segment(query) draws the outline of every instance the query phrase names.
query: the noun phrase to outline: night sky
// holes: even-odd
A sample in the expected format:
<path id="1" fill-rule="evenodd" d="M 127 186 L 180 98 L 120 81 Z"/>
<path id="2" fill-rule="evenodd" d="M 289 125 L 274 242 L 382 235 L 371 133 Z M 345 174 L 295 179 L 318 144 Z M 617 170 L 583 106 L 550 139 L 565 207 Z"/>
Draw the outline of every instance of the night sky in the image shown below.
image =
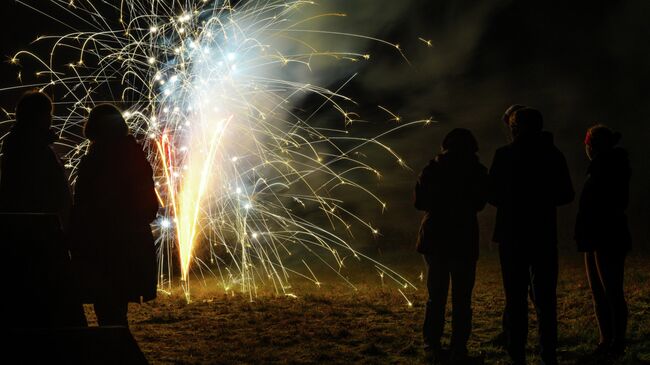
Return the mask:
<path id="1" fill-rule="evenodd" d="M 544 115 L 546 129 L 554 133 L 557 145 L 565 154 L 570 166 L 575 189 L 579 192 L 588 163 L 582 143 L 585 130 L 596 122 L 604 123 L 623 134 L 622 144 L 630 153 L 633 170 L 629 215 L 636 249 L 650 249 L 650 167 L 647 144 L 650 139 L 650 41 L 650 2 L 642 0 L 616 2 L 594 1 L 551 2 L 543 1 L 433 1 L 321 0 L 319 11 L 345 12 L 348 16 L 325 22 L 323 28 L 372 36 L 400 44 L 409 63 L 394 48 L 375 42 L 350 39 L 336 46 L 371 54 L 370 61 L 327 68 L 329 87 L 338 87 L 350 74 L 359 73 L 343 91 L 359 104 L 349 106 L 368 122 L 352 128 L 368 137 L 394 126 L 388 114 L 376 106 L 381 105 L 400 115 L 404 121 L 432 118 L 437 122 L 431 126 L 405 129 L 383 140 L 394 148 L 413 170 L 400 169 L 394 160 L 385 155 L 370 154 L 366 157 L 383 172 L 382 181 L 369 180 L 368 185 L 386 199 L 389 208 L 382 215 L 379 208 L 356 201 L 356 208 L 379 227 L 383 235 L 377 240 L 360 236 L 360 241 L 370 247 L 412 249 L 421 214 L 412 207 L 412 189 L 419 171 L 438 150 L 443 136 L 454 127 L 470 128 L 479 139 L 481 161 L 489 167 L 495 149 L 507 142 L 507 131 L 500 121 L 503 111 L 512 103 L 526 104 L 540 109 Z M 13 1 L 7 0 L 0 4 L 4 22 L 0 55 L 7 61 L 16 50 L 28 48 L 37 35 L 69 33 L 64 26 Z M 576 203 L 560 210 L 560 244 L 570 249 Z M 0 68 L 0 88 L 18 85 L 16 67 L 3 62 Z M 488 208 L 480 216 L 483 240 L 486 247 L 492 232 L 494 209 Z M 18 92 L 5 91 L 0 94 L 0 106 L 12 111 Z M 29 1 L 45 9 L 44 1 Z M 419 38 L 431 41 L 431 48 Z M 325 43 L 332 39 L 314 40 Z"/>

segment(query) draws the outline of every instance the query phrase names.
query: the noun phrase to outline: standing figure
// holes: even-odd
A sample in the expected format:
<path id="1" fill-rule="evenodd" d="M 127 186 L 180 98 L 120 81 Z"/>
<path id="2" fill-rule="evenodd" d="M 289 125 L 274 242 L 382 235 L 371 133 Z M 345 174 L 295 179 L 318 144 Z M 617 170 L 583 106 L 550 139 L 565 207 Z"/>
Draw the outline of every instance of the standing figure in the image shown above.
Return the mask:
<path id="1" fill-rule="evenodd" d="M 528 332 L 528 304 L 529 286 L 532 291 L 538 319 L 541 359 L 544 364 L 557 364 L 557 301 L 556 290 L 558 274 L 557 233 L 557 207 L 571 202 L 574 198 L 574 192 L 565 158 L 553 143 L 552 134 L 543 131 L 543 119 L 540 111 L 530 108 L 523 108 L 516 111 L 509 121 L 513 142 L 497 150 L 490 171 L 490 195 L 489 202 L 497 208 L 496 223 L 493 240 L 499 244 L 500 259 L 506 300 L 506 318 L 507 350 L 514 364 L 525 364 L 525 350 Z"/>
<path id="2" fill-rule="evenodd" d="M 597 125 L 588 129 L 585 141 L 586 153 L 591 161 L 588 171 L 588 176 L 582 191 L 576 223 L 575 237 L 579 251 L 584 252 L 587 275 L 591 289 L 600 336 L 599 343 L 594 355 L 618 357 L 624 354 L 628 312 L 624 291 L 624 265 L 626 256 L 631 247 L 631 236 L 629 231 L 626 212 L 629 196 L 629 184 L 631 172 L 626 150 L 616 146 L 620 138 L 619 134 L 602 125 Z"/>
<path id="3" fill-rule="evenodd" d="M 58 138 L 51 129 L 53 107 L 50 98 L 42 92 L 30 91 L 21 98 L 16 109 L 16 121 L 2 145 L 1 175 L 0 182 L 1 239 L 5 248 L 3 270 L 3 277 L 11 277 L 9 291 L 16 299 L 7 304 L 16 307 L 6 312 L 10 327 L 84 326 L 85 322 L 82 306 L 72 289 L 70 273 L 70 257 L 64 234 L 69 218 L 72 200 L 66 175 L 63 166 L 51 146 Z"/>
<path id="4" fill-rule="evenodd" d="M 75 240 L 73 254 L 84 302 L 93 303 L 99 326 L 116 325 L 128 326 L 127 315 L 128 303 L 152 300 L 156 297 L 157 274 L 154 241 L 150 224 L 156 218 L 158 203 L 154 187 L 152 169 L 142 149 L 130 133 L 121 112 L 113 105 L 104 104 L 96 107 L 91 111 L 83 132 L 91 143 L 87 153 L 79 164 L 74 194 L 73 221 Z"/>
<path id="5" fill-rule="evenodd" d="M 428 270 L 427 277 L 427 285 L 429 298 L 427 302 L 423 331 L 425 350 L 438 363 L 442 355 L 441 338 L 444 330 L 446 305 L 450 280 L 452 288 L 452 331 L 450 347 L 452 363 L 461 363 L 467 359 L 467 343 L 471 333 L 472 321 L 472 311 L 471 304 L 479 246 L 479 231 L 477 213 L 483 209 L 487 200 L 487 168 L 480 163 L 477 155 L 478 147 L 477 141 L 469 130 L 459 128 L 451 131 L 445 138 L 442 144 L 442 152 L 433 159 L 423 170 L 415 188 L 415 208 L 426 212 L 421 224 L 417 245 L 418 252 L 424 255 Z"/>
<path id="6" fill-rule="evenodd" d="M 50 99 L 46 94 L 35 91 L 30 91 L 25 94 L 18 103 L 16 110 L 16 121 L 7 137 L 5 138 L 2 149 L 2 177 L 0 185 L 0 204 L 4 212 L 41 213 L 50 213 L 58 216 L 62 224 L 66 224 L 69 219 L 70 209 L 72 200 L 67 179 L 62 164 L 50 145 L 59 139 L 51 129 L 53 107 Z"/>
<path id="7" fill-rule="evenodd" d="M 502 318 L 502 330 L 491 342 L 495 345 L 501 348 L 505 349 L 507 345 L 507 324 L 508 320 L 507 316 L 507 312 L 504 307 Z M 509 130 L 510 128 L 510 120 L 514 115 L 516 111 L 525 108 L 526 106 L 518 104 L 513 104 L 505 111 L 502 117 L 502 121 Z M 530 299 L 534 301 L 532 293 L 529 286 L 529 295 Z M 510 139 L 514 136 L 510 135 Z"/>

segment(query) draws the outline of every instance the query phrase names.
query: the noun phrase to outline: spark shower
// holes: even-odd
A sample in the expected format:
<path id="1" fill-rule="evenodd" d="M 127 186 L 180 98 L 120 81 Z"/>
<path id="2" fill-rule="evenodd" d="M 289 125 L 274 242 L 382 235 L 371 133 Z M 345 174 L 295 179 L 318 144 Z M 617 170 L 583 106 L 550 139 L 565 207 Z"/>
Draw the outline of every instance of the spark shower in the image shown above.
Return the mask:
<path id="1" fill-rule="evenodd" d="M 312 67 L 319 59 L 350 65 L 370 59 L 370 55 L 343 50 L 337 51 L 337 38 L 359 38 L 394 48 L 397 57 L 403 57 L 398 45 L 366 36 L 319 29 L 313 25 L 327 17 L 343 17 L 340 13 L 311 14 L 319 5 L 303 0 L 196 1 L 131 0 L 99 1 L 51 0 L 46 3 L 64 12 L 74 23 L 54 18 L 71 29 L 69 34 L 40 36 L 35 44 L 48 44 L 49 55 L 29 50 L 19 51 L 11 61 L 17 64 L 28 58 L 40 65 L 36 76 L 47 81 L 33 85 L 54 96 L 56 111 L 54 125 L 61 138 L 59 143 L 66 152 L 63 159 L 74 183 L 76 165 L 88 146 L 80 131 L 89 110 L 100 102 L 114 102 L 122 107 L 131 131 L 141 140 L 153 166 L 161 210 L 153 229 L 158 233 L 159 289 L 169 291 L 179 281 L 189 301 L 191 277 L 214 276 L 226 292 L 237 289 L 253 298 L 262 285 L 271 287 L 277 294 L 292 295 L 290 277 L 301 277 L 321 285 L 309 262 L 317 262 L 339 273 L 350 260 L 368 260 L 381 277 L 391 279 L 398 290 L 414 287 L 405 277 L 354 249 L 353 224 L 378 234 L 378 229 L 348 208 L 339 191 L 356 189 L 355 200 L 384 209 L 386 204 L 359 180 L 359 173 L 380 176 L 380 172 L 359 152 L 373 148 L 400 165 L 405 164 L 380 138 L 410 125 L 427 124 L 430 120 L 417 121 L 397 124 L 372 139 L 353 135 L 348 129 L 359 117 L 345 109 L 354 102 L 340 92 L 354 75 L 355 65 L 345 78 L 330 76 L 325 68 Z M 307 97 L 316 101 L 307 114 L 298 105 Z M 317 36 L 331 41 L 326 45 L 308 43 Z M 316 122 L 336 114 L 339 124 Z M 44 15 L 53 17 L 44 9 L 18 1 Z M 288 258 L 298 252 L 305 257 L 292 258 L 293 266 L 285 265 Z M 301 75 L 307 75 L 321 83 L 307 83 Z M 328 86 L 339 82 L 335 90 Z"/>

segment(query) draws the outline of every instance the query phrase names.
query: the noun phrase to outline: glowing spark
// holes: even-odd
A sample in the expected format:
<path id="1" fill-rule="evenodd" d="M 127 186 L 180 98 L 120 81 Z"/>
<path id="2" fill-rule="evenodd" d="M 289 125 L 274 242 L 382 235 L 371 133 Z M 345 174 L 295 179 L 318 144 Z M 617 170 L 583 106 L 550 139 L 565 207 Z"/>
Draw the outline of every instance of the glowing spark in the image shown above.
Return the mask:
<path id="1" fill-rule="evenodd" d="M 413 304 L 404 293 L 401 289 L 398 289 L 399 292 L 403 297 L 406 301 L 408 306 L 408 307 L 412 307 L 413 305 Z"/>
<path id="2" fill-rule="evenodd" d="M 388 109 L 380 105 L 379 104 L 378 108 L 386 112 L 393 118 L 389 119 L 398 123 L 401 122 L 401 117 Z"/>
<path id="3" fill-rule="evenodd" d="M 433 45 L 432 40 L 428 40 L 421 37 L 417 39 L 419 39 L 422 42 L 428 47 L 433 47 Z"/>

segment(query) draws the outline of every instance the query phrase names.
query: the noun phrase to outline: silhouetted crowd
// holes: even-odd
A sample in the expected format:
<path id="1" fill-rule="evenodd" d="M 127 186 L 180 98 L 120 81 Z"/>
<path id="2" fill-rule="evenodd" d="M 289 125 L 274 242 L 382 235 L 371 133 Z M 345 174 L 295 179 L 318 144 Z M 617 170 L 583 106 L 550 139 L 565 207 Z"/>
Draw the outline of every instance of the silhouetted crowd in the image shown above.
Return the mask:
<path id="1" fill-rule="evenodd" d="M 441 152 L 423 169 L 415 188 L 415 208 L 426 212 L 420 227 L 417 249 L 424 257 L 428 267 L 427 282 L 428 294 L 423 331 L 425 350 L 434 363 L 464 364 L 468 359 L 467 343 L 472 329 L 472 296 L 478 256 L 479 230 L 477 215 L 488 202 L 497 209 L 493 238 L 498 245 L 505 297 L 502 333 L 494 339 L 496 343 L 506 348 L 513 364 L 526 364 L 529 296 L 535 308 L 538 322 L 540 359 L 544 365 L 557 364 L 558 331 L 556 290 L 558 277 L 557 207 L 571 203 L 575 195 L 565 157 L 554 144 L 552 134 L 543 130 L 543 116 L 537 109 L 515 104 L 504 112 L 503 120 L 511 132 L 512 142 L 497 150 L 489 170 L 478 161 L 478 143 L 468 129 L 454 129 L 443 139 Z M 575 228 L 575 240 L 579 251 L 583 252 L 600 334 L 599 344 L 591 356 L 593 361 L 619 358 L 624 354 L 626 345 L 627 309 L 623 287 L 625 258 L 632 245 L 625 212 L 628 204 L 630 169 L 626 151 L 617 145 L 621 136 L 603 125 L 596 125 L 587 131 L 585 142 L 586 153 L 591 161 L 581 195 Z M 442 349 L 441 342 L 445 320 L 445 309 L 451 282 L 452 330 L 449 349 Z"/>
<path id="2" fill-rule="evenodd" d="M 121 112 L 111 104 L 97 105 L 90 113 L 82 130 L 89 142 L 85 147 L 85 154 L 74 168 L 76 179 L 73 195 L 64 168 L 51 145 L 58 139 L 51 127 L 53 106 L 49 97 L 41 92 L 33 91 L 25 94 L 16 107 L 15 121 L 2 146 L 0 189 L 0 232 L 10 262 L 1 269 L 9 281 L 10 291 L 17 299 L 3 302 L 8 328 L 41 328 L 78 327 L 87 325 L 82 303 L 93 304 L 99 326 L 127 326 L 127 303 L 152 300 L 156 297 L 157 269 L 154 241 L 150 224 L 155 219 L 159 206 L 154 186 L 152 169 L 141 147 L 129 131 Z"/>
<path id="3" fill-rule="evenodd" d="M 53 104 L 46 94 L 37 91 L 25 93 L 16 109 L 15 122 L 2 146 L 0 189 L 0 231 L 9 260 L 2 271 L 16 300 L 3 301 L 8 328 L 80 327 L 88 325 L 81 303 L 93 304 L 99 326 L 127 326 L 127 303 L 153 300 L 156 295 L 157 271 L 154 244 L 150 223 L 155 219 L 159 206 L 149 162 L 128 128 L 120 110 L 111 104 L 98 105 L 90 112 L 83 130 L 88 143 L 81 146 L 86 153 L 74 169 L 74 195 L 63 167 L 52 146 L 58 135 L 51 130 Z M 567 165 L 550 132 L 544 131 L 542 113 L 532 108 L 513 104 L 502 117 L 512 133 L 512 142 L 498 149 L 489 170 L 477 159 L 478 142 L 468 129 L 454 129 L 443 139 L 441 152 L 423 169 L 415 189 L 415 208 L 426 212 L 419 231 L 417 249 L 426 259 L 428 295 L 423 331 L 425 349 L 434 362 L 464 363 L 468 358 L 467 344 L 472 328 L 472 295 L 479 252 L 479 229 L 477 214 L 489 203 L 497 208 L 493 240 L 498 243 L 505 298 L 502 333 L 495 339 L 506 348 L 514 364 L 526 364 L 529 297 L 537 311 L 540 357 L 545 365 L 557 364 L 558 331 L 556 290 L 558 278 L 557 207 L 573 202 L 574 192 Z M 625 257 L 632 245 L 626 217 L 630 172 L 626 151 L 617 146 L 620 135 L 599 124 L 586 131 L 585 150 L 591 161 L 580 199 L 574 234 L 578 250 L 583 252 L 601 338 L 593 356 L 615 358 L 624 354 L 626 344 L 627 308 L 623 287 Z M 445 322 L 445 308 L 451 283 L 452 329 L 449 351 L 440 345 Z"/>

